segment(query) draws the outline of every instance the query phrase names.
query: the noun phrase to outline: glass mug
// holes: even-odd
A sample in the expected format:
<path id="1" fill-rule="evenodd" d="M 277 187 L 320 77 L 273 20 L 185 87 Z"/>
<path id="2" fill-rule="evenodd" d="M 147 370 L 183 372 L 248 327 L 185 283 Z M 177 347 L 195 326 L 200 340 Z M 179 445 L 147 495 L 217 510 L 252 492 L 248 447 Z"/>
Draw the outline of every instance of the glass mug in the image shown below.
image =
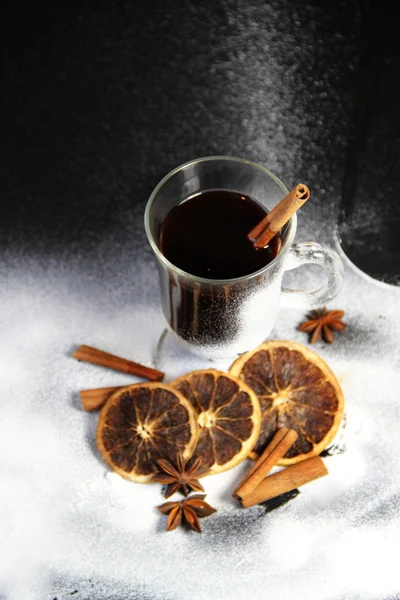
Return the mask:
<path id="1" fill-rule="evenodd" d="M 194 160 L 177 167 L 162 179 L 150 196 L 145 211 L 145 231 L 157 261 L 161 292 L 162 309 L 170 331 L 190 351 L 207 359 L 216 360 L 233 357 L 255 347 L 267 338 L 275 323 L 281 295 L 288 297 L 291 305 L 304 306 L 311 308 L 326 304 L 340 291 L 343 281 L 343 268 L 340 258 L 333 250 L 313 242 L 304 242 L 293 245 L 298 218 L 294 214 L 281 231 L 281 248 L 276 257 L 258 271 L 233 279 L 208 279 L 185 272 L 167 260 L 160 250 L 160 234 L 163 221 L 172 208 L 193 195 L 209 190 L 229 190 L 244 194 L 270 210 L 289 192 L 283 183 L 267 169 L 251 161 L 225 156 L 213 156 Z M 327 280 L 315 290 L 300 290 L 280 289 L 284 271 L 293 269 L 307 263 L 318 264 L 326 270 Z"/>

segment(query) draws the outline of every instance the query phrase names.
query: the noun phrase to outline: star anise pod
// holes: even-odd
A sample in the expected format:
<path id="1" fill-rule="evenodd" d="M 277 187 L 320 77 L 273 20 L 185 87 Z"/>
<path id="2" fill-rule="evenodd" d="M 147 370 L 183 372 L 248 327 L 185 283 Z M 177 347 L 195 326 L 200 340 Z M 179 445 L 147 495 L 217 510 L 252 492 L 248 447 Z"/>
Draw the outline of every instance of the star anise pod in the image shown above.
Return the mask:
<path id="1" fill-rule="evenodd" d="M 185 497 L 189 494 L 191 490 L 203 493 L 204 489 L 198 480 L 198 477 L 205 474 L 205 470 L 201 468 L 202 457 L 199 457 L 191 464 L 184 460 L 181 454 L 178 453 L 175 465 L 167 459 L 160 459 L 157 462 L 162 471 L 153 476 L 152 481 L 160 483 L 167 484 L 167 486 L 164 497 L 168 498 L 179 490 Z"/>
<path id="2" fill-rule="evenodd" d="M 341 331 L 346 328 L 346 324 L 341 320 L 344 315 L 344 311 L 340 310 L 327 311 L 325 306 L 322 311 L 315 310 L 312 313 L 308 315 L 309 319 L 298 327 L 299 330 L 308 333 L 312 333 L 310 340 L 311 344 L 318 342 L 322 336 L 325 341 L 331 344 L 334 342 L 334 338 L 333 331 Z"/>
<path id="3" fill-rule="evenodd" d="M 184 500 L 175 502 L 171 501 L 165 503 L 157 507 L 157 510 L 163 514 L 168 516 L 167 531 L 171 531 L 175 529 L 184 522 L 193 530 L 199 533 L 201 533 L 199 518 L 207 517 L 217 511 L 204 501 L 205 495 L 194 495 Z"/>

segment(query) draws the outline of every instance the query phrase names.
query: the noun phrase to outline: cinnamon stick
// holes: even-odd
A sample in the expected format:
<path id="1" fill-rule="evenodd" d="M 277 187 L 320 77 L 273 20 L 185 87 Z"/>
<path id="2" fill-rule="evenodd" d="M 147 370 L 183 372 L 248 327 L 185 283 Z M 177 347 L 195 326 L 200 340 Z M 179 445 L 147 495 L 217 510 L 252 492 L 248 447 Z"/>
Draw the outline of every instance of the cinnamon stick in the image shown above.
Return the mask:
<path id="1" fill-rule="evenodd" d="M 310 195 L 308 187 L 303 184 L 298 184 L 289 192 L 287 196 L 280 201 L 266 216 L 263 220 L 250 231 L 247 237 L 253 244 L 255 248 L 260 249 L 266 246 L 270 241 L 281 229 L 288 221 L 293 214 L 309 199 Z"/>
<path id="2" fill-rule="evenodd" d="M 164 373 L 149 367 L 140 364 L 102 351 L 86 345 L 81 345 L 78 349 L 73 352 L 73 357 L 79 360 L 91 363 L 96 365 L 105 367 L 154 381 L 162 381 L 164 377 Z"/>
<path id="3" fill-rule="evenodd" d="M 110 396 L 110 395 L 126 386 L 115 386 L 113 387 L 99 388 L 84 390 L 80 391 L 80 396 L 83 408 L 86 411 L 92 411 L 100 409 L 105 403 Z"/>
<path id="4" fill-rule="evenodd" d="M 294 443 L 298 437 L 297 432 L 293 429 L 289 429 L 285 427 L 281 427 L 277 432 L 255 464 L 250 470 L 245 477 L 234 491 L 232 495 L 236 498 L 242 498 L 253 492 L 270 471 L 286 453 Z"/>
<path id="5" fill-rule="evenodd" d="M 303 485 L 328 474 L 328 470 L 320 457 L 316 456 L 299 463 L 287 467 L 278 472 L 267 477 L 251 492 L 246 496 L 242 497 L 242 504 L 245 509 L 295 489 Z"/>

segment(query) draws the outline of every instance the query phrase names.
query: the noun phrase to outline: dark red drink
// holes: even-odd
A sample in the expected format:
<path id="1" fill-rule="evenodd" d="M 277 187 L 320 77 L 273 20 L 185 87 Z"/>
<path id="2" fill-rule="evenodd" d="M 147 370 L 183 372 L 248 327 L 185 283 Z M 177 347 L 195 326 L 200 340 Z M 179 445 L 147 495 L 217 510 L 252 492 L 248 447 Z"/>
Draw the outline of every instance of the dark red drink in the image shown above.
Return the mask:
<path id="1" fill-rule="evenodd" d="M 167 215 L 162 224 L 160 235 L 160 248 L 165 257 L 177 267 L 194 276 L 209 279 L 210 283 L 200 282 L 171 274 L 169 281 L 168 304 L 169 320 L 172 329 L 185 340 L 194 340 L 198 346 L 221 346 L 234 339 L 242 326 L 241 320 L 231 315 L 240 315 L 237 306 L 245 306 L 247 297 L 262 285 L 262 278 L 256 277 L 252 283 L 239 281 L 233 285 L 221 281 L 220 285 L 216 280 L 229 280 L 255 273 L 272 261 L 279 252 L 281 241 L 279 234 L 272 239 L 268 247 L 257 250 L 246 237 L 251 229 L 265 217 L 267 211 L 256 202 L 243 194 L 225 190 L 214 190 L 200 193 L 175 206 Z"/>
<path id="2" fill-rule="evenodd" d="M 277 255 L 280 245 L 280 235 L 275 236 L 266 248 L 255 250 L 252 243 L 247 239 L 247 235 L 252 228 L 265 217 L 266 211 L 261 205 L 245 195 L 225 190 L 213 190 L 198 194 L 174 207 L 167 215 L 162 224 L 160 240 L 162 253 L 174 265 L 193 275 L 209 279 L 233 279 L 258 271 L 271 261 Z"/>

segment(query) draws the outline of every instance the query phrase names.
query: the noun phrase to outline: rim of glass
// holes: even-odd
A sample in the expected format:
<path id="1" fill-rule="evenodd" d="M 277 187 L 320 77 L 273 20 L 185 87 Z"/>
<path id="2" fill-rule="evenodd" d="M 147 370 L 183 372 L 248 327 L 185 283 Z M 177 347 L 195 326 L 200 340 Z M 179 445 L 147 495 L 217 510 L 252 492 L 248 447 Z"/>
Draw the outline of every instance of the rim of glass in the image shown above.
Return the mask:
<path id="1" fill-rule="evenodd" d="M 150 214 L 153 203 L 159 191 L 171 177 L 180 171 L 194 164 L 211 161 L 222 160 L 244 163 L 260 171 L 264 174 L 268 176 L 282 189 L 283 197 L 287 195 L 289 191 L 280 179 L 272 173 L 269 169 L 249 160 L 236 157 L 221 155 L 214 155 L 191 160 L 178 166 L 164 176 L 154 189 L 150 196 L 146 205 L 144 217 L 144 223 L 146 235 L 153 251 L 161 263 L 178 274 L 196 282 L 218 285 L 225 285 L 239 282 L 253 278 L 269 270 L 286 255 L 293 241 L 295 235 L 297 224 L 297 215 L 295 214 L 291 217 L 287 225 L 289 229 L 287 233 L 285 241 L 276 257 L 269 263 L 257 271 L 236 278 L 226 279 L 209 279 L 194 275 L 181 269 L 167 259 L 160 251 L 151 231 L 150 224 Z"/>

